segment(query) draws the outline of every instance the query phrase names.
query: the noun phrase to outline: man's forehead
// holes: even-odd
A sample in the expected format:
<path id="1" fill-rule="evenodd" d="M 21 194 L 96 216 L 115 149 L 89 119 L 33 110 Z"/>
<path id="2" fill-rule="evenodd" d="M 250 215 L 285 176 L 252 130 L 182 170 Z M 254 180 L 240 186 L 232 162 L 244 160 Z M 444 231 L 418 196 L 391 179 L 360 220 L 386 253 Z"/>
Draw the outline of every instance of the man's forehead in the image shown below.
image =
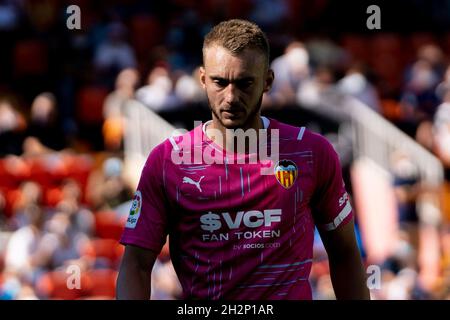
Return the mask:
<path id="1" fill-rule="evenodd" d="M 262 64 L 264 64 L 265 57 L 261 52 L 256 49 L 248 48 L 236 54 L 221 46 L 217 45 L 214 45 L 209 47 L 205 48 L 204 57 L 204 65 L 206 69 L 224 69 L 232 67 L 238 67 L 244 73 L 252 73 L 256 70 L 260 70 Z"/>

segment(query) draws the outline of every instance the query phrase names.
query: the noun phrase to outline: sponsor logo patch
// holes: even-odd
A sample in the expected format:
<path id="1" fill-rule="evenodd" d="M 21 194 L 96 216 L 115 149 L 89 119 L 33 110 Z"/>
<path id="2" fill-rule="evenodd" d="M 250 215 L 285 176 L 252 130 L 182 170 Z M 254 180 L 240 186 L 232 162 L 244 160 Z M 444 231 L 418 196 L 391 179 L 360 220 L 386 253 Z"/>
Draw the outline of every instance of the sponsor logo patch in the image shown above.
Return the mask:
<path id="1" fill-rule="evenodd" d="M 142 198 L 141 191 L 137 190 L 134 195 L 131 206 L 129 216 L 126 223 L 126 228 L 130 228 L 134 229 L 135 228 L 141 212 L 142 204 Z"/>

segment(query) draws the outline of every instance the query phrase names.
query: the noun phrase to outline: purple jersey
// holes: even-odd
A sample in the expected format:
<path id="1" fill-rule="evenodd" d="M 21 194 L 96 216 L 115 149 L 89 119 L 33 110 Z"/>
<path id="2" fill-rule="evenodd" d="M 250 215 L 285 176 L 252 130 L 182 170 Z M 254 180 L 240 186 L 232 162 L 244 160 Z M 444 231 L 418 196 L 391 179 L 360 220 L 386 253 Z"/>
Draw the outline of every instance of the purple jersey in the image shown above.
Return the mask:
<path id="1" fill-rule="evenodd" d="M 145 164 L 121 242 L 149 249 L 158 253 L 164 244 L 168 234 L 172 261 L 182 286 L 184 299 L 312 299 L 309 278 L 313 255 L 314 226 L 329 231 L 350 221 L 352 217 L 352 209 L 343 183 L 338 156 L 329 142 L 321 136 L 306 129 L 283 124 L 273 119 L 266 119 L 269 133 L 271 129 L 279 129 L 279 161 L 274 166 L 273 175 L 261 175 L 261 163 L 224 163 L 174 164 L 171 154 L 187 152 L 186 143 L 193 148 L 195 141 L 200 141 L 199 148 L 210 148 L 212 156 L 223 155 L 224 151 L 206 136 L 202 125 L 179 137 L 168 139 L 153 149 Z"/>

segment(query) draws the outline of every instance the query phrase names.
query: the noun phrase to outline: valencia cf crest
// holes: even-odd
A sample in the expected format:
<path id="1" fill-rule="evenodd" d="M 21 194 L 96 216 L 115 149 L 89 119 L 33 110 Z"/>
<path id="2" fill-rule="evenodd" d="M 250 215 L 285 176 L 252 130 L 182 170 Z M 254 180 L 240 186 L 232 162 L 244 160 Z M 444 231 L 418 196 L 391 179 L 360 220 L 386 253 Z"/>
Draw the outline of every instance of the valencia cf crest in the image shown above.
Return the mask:
<path id="1" fill-rule="evenodd" d="M 295 182 L 298 175 L 298 168 L 296 164 L 292 161 L 290 160 L 280 160 L 276 165 L 274 169 L 275 176 L 277 180 L 285 189 L 289 189 L 294 183 Z"/>

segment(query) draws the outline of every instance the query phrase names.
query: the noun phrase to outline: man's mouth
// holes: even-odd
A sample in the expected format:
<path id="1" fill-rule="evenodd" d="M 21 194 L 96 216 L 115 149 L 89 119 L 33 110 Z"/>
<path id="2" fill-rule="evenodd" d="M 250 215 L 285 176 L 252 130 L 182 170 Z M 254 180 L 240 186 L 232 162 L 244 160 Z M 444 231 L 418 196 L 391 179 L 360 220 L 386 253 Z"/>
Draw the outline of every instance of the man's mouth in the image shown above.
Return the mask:
<path id="1" fill-rule="evenodd" d="M 240 108 L 234 108 L 232 109 L 222 109 L 221 111 L 224 116 L 228 118 L 232 118 L 237 116 L 244 111 Z"/>

